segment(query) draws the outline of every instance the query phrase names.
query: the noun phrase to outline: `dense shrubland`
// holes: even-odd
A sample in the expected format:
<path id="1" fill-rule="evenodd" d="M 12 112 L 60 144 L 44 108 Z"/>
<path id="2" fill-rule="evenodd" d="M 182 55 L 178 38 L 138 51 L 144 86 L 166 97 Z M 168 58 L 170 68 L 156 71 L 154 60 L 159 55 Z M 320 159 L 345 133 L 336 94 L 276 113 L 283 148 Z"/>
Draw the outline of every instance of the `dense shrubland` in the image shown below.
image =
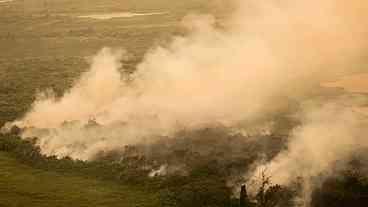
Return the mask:
<path id="1" fill-rule="evenodd" d="M 178 22 L 188 10 L 203 10 L 208 1 L 177 1 L 163 0 L 157 1 L 143 0 L 138 5 L 136 0 L 126 1 L 127 5 L 122 6 L 118 1 L 104 0 L 94 5 L 85 0 L 81 1 L 63 0 L 50 2 L 47 9 L 36 0 L 27 0 L 28 7 L 21 7 L 21 1 L 14 2 L 13 6 L 2 6 L 0 10 L 2 14 L 0 18 L 0 44 L 5 50 L 0 56 L 0 126 L 7 122 L 22 117 L 34 101 L 34 94 L 39 90 L 51 88 L 60 95 L 69 88 L 80 74 L 88 68 L 86 59 L 103 46 L 123 46 L 131 53 L 129 61 L 124 62 L 126 71 L 132 71 L 146 50 L 156 43 L 157 39 L 169 38 L 173 33 L 182 33 L 177 29 Z M 245 183 L 244 173 L 251 169 L 256 162 L 270 160 L 284 148 L 287 136 L 266 135 L 254 138 L 246 138 L 240 134 L 229 135 L 226 129 L 219 128 L 180 132 L 174 138 L 161 139 L 153 144 L 129 146 L 117 151 L 99 153 L 94 160 L 88 162 L 73 160 L 67 157 L 62 159 L 43 156 L 36 144 L 38 138 L 20 139 L 20 129 L 14 128 L 11 133 L 0 135 L 0 150 L 14 157 L 20 162 L 35 168 L 67 174 L 74 174 L 139 187 L 145 190 L 159 193 L 161 206 L 197 207 L 206 206 L 230 206 L 283 207 L 292 206 L 301 193 L 301 186 L 299 182 L 287 187 L 278 185 L 265 173 L 254 195 L 244 193 L 238 199 L 241 184 Z M 368 206 L 368 186 L 364 163 L 358 161 L 364 157 L 364 152 L 342 173 L 337 173 L 327 179 L 318 183 L 318 188 L 312 194 L 312 207 Z M 79 15 L 92 12 L 96 13 L 126 10 L 147 12 L 158 11 L 165 11 L 170 13 L 163 17 L 144 17 L 128 20 L 124 19 L 104 22 L 74 18 Z M 278 134 L 285 134 L 293 127 L 283 125 Z M 290 120 L 274 120 L 278 124 L 291 124 Z"/>
<path id="2" fill-rule="evenodd" d="M 37 138 L 23 140 L 18 135 L 21 129 L 13 128 L 10 133 L 0 135 L 0 151 L 5 151 L 16 157 L 21 162 L 36 168 L 63 173 L 76 174 L 108 181 L 112 181 L 127 185 L 134 185 L 151 192 L 159 192 L 160 201 L 162 206 L 254 206 L 264 207 L 287 206 L 293 206 L 301 192 L 300 182 L 287 187 L 272 183 L 272 177 L 268 177 L 266 169 L 260 178 L 260 182 L 255 195 L 242 192 L 240 199 L 236 188 L 234 192 L 233 186 L 240 186 L 244 182 L 243 173 L 250 169 L 255 162 L 261 159 L 271 159 L 277 152 L 283 148 L 285 140 L 281 137 L 275 137 L 271 139 L 267 136 L 256 139 L 246 139 L 237 134 L 224 138 L 225 134 L 224 129 L 205 129 L 187 133 L 183 132 L 174 139 L 163 139 L 152 145 L 128 146 L 120 151 L 99 154 L 94 161 L 85 162 L 68 158 L 58 159 L 54 157 L 47 157 L 42 155 L 39 148 L 35 144 Z M 327 205 L 336 207 L 345 206 L 363 206 L 362 204 L 367 202 L 368 188 L 368 183 L 362 172 L 363 167 L 360 162 L 355 160 L 349 169 L 344 171 L 344 175 L 332 177 L 324 181 L 312 196 L 312 206 L 318 207 Z M 229 179 L 234 183 L 229 185 Z M 216 139 L 219 135 L 223 139 Z"/>

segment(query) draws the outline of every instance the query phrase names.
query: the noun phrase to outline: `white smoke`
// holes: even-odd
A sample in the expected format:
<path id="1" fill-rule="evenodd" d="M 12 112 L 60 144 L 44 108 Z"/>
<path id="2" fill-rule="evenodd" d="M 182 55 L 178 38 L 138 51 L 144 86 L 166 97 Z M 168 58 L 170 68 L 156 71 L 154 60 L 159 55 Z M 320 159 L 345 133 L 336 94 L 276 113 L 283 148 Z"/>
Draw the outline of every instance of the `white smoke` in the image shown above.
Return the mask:
<path id="1" fill-rule="evenodd" d="M 15 123 L 23 127 L 49 128 L 46 132 L 29 128 L 23 136 L 38 136 L 42 152 L 48 155 L 67 156 L 85 160 L 92 159 L 97 153 L 120 148 L 126 145 L 143 141 L 148 142 L 159 136 L 167 136 L 181 129 L 194 129 L 218 124 L 236 128 L 247 123 L 263 122 L 260 126 L 267 123 L 266 119 L 281 111 L 288 109 L 291 100 L 302 100 L 319 89 L 319 84 L 327 78 L 331 79 L 353 70 L 349 65 L 358 64 L 356 60 L 366 48 L 367 42 L 365 37 L 367 17 L 365 13 L 368 3 L 358 0 L 347 1 L 335 0 L 270 1 L 268 3 L 252 0 L 237 2 L 238 9 L 228 19 L 219 21 L 210 15 L 190 15 L 184 18 L 183 24 L 190 33 L 186 36 L 174 37 L 170 44 L 151 49 L 131 76 L 123 77 L 118 71 L 124 66 L 120 63 L 126 53 L 106 48 L 99 52 L 93 60 L 90 71 L 84 74 L 71 90 L 67 92 L 60 99 L 45 93 L 35 102 L 31 110 L 21 119 Z M 282 153 L 266 165 L 271 171 L 274 181 L 283 184 L 287 184 L 300 174 L 305 177 L 309 177 L 328 172 L 337 160 L 347 158 L 356 148 L 366 146 L 364 138 L 361 134 L 361 120 L 353 113 L 338 106 L 328 104 L 320 109 L 310 109 L 305 106 L 305 114 L 299 117 L 303 124 L 292 133 L 288 150 Z M 104 126 L 83 127 L 92 118 Z M 66 128 L 64 122 L 77 121 Z"/>
<path id="2" fill-rule="evenodd" d="M 357 152 L 368 149 L 368 140 L 366 136 L 368 123 L 366 117 L 353 111 L 351 107 L 342 106 L 335 102 L 333 103 L 326 103 L 322 105 L 305 106 L 301 116 L 302 124 L 294 130 L 290 136 L 287 150 L 282 152 L 271 161 L 269 163 L 261 164 L 251 173 L 250 178 L 257 177 L 260 173 L 266 169 L 268 174 L 272 177 L 272 182 L 283 185 L 288 185 L 300 178 L 303 178 L 305 185 L 305 195 L 307 200 L 313 188 L 321 184 L 321 178 L 340 173 L 338 171 L 343 169 L 344 164 L 347 164 L 350 158 Z M 312 182 L 316 179 L 318 179 L 317 183 Z"/>
<path id="3" fill-rule="evenodd" d="M 117 69 L 121 67 L 120 61 L 122 57 L 123 51 L 113 51 L 107 48 L 104 48 L 93 58 L 90 70 L 84 74 L 71 90 L 65 93 L 63 97 L 59 99 L 55 97 L 52 91 L 47 91 L 38 95 L 36 102 L 33 105 L 32 109 L 22 121 L 21 125 L 28 126 L 32 126 L 40 128 L 52 128 L 57 127 L 65 121 L 85 121 L 104 110 L 104 107 L 113 102 L 120 96 L 122 83 L 121 76 Z"/>

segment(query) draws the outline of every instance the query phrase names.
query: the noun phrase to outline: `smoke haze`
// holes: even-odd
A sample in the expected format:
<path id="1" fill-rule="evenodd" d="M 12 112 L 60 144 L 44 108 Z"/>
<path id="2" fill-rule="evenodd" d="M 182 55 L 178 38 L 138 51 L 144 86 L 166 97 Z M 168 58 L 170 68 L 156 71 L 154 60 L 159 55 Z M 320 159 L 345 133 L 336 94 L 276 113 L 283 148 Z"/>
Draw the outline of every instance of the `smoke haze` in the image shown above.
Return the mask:
<path id="1" fill-rule="evenodd" d="M 265 125 L 278 114 L 288 111 L 295 102 L 300 103 L 301 111 L 295 116 L 301 124 L 290 133 L 288 149 L 277 156 L 269 163 L 263 163 L 253 172 L 243 172 L 251 177 L 256 175 L 260 169 L 266 167 L 272 177 L 273 182 L 287 185 L 298 176 L 308 178 L 329 172 L 338 160 L 348 159 L 354 151 L 367 147 L 368 143 L 364 136 L 366 119 L 352 111 L 350 105 L 341 104 L 341 100 L 330 100 L 326 103 L 303 104 L 317 91 L 321 90 L 320 84 L 356 70 L 351 65 L 359 64 L 359 58 L 367 49 L 366 32 L 367 15 L 365 13 L 368 3 L 359 0 L 345 1 L 340 0 L 298 1 L 271 1 L 263 2 L 250 0 L 235 2 L 237 10 L 226 19 L 219 20 L 211 15 L 187 15 L 181 23 L 188 31 L 188 35 L 175 37 L 165 46 L 160 46 L 150 49 L 133 74 L 124 76 L 119 72 L 124 66 L 124 59 L 128 56 L 126 52 L 118 49 L 104 48 L 93 58 L 89 71 L 83 74 L 73 87 L 60 98 L 55 97 L 50 91 L 40 94 L 30 110 L 25 116 L 13 123 L 23 127 L 30 127 L 24 132 L 23 137 L 39 137 L 38 144 L 44 154 L 86 160 L 92 159 L 98 152 L 119 149 L 127 145 L 154 141 L 156 137 L 170 136 L 183 129 L 192 130 L 219 125 L 239 130 L 246 129 L 251 125 L 256 128 Z M 91 118 L 103 126 L 90 127 Z"/>

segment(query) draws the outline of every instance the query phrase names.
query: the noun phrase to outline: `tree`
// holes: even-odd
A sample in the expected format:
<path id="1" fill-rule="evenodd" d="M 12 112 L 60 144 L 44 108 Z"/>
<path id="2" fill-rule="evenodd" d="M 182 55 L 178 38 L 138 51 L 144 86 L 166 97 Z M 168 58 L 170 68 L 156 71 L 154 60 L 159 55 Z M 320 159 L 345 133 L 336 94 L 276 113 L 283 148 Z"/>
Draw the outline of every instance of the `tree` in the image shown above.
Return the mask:
<path id="1" fill-rule="evenodd" d="M 247 192 L 247 190 L 246 185 L 242 185 L 241 188 L 240 195 L 239 206 L 242 207 L 248 207 L 253 206 L 249 199 Z"/>
<path id="2" fill-rule="evenodd" d="M 282 186 L 277 184 L 276 185 L 272 185 L 271 180 L 271 176 L 267 176 L 266 174 L 266 170 L 263 170 L 261 174 L 260 183 L 261 183 L 255 198 L 257 207 L 272 207 L 281 206 L 281 204 L 284 206 L 289 206 L 285 204 L 290 204 L 293 197 L 294 197 L 294 193 L 290 190 L 285 187 Z"/>

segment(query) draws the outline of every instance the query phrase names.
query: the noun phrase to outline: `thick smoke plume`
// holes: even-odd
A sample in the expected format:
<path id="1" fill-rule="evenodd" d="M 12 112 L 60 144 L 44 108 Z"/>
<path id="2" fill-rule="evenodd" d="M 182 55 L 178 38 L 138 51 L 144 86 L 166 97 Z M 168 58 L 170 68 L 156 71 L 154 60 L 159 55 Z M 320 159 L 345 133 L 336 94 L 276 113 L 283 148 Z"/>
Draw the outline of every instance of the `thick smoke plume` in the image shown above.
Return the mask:
<path id="1" fill-rule="evenodd" d="M 292 131 L 290 136 L 287 150 L 280 153 L 272 160 L 267 163 L 259 165 L 255 171 L 251 172 L 248 178 L 256 178 L 265 170 L 271 177 L 273 182 L 283 185 L 290 185 L 301 177 L 304 183 L 303 201 L 308 202 L 313 189 L 320 186 L 324 178 L 337 175 L 347 168 L 349 162 L 353 156 L 367 150 L 368 148 L 368 140 L 366 136 L 368 124 L 366 117 L 352 110 L 352 108 L 344 106 L 335 101 L 334 103 L 327 103 L 310 106 L 305 106 L 299 117 L 302 123 Z"/>
<path id="2" fill-rule="evenodd" d="M 124 65 L 125 52 L 107 48 L 102 49 L 93 59 L 90 70 L 81 76 L 80 80 L 59 99 L 49 92 L 41 94 L 28 113 L 15 124 L 28 128 L 22 136 L 26 137 L 37 136 L 43 153 L 50 155 L 65 156 L 85 160 L 92 159 L 98 152 L 119 149 L 126 145 L 144 142 L 152 142 L 155 137 L 170 136 L 183 129 L 192 130 L 220 125 L 238 130 L 266 125 L 275 116 L 288 110 L 296 103 L 302 103 L 312 95 L 319 94 L 321 83 L 353 71 L 361 55 L 367 48 L 366 33 L 366 25 L 368 17 L 365 13 L 368 3 L 360 0 L 345 1 L 341 0 L 263 1 L 248 0 L 235 2 L 236 10 L 226 19 L 218 20 L 210 15 L 189 15 L 183 19 L 182 24 L 188 31 L 188 35 L 173 37 L 171 43 L 150 49 L 137 67 L 135 72 L 127 77 L 118 72 Z M 301 174 L 306 177 L 312 177 L 329 171 L 337 160 L 345 159 L 358 148 L 366 147 L 367 143 L 363 137 L 361 123 L 363 119 L 333 100 L 321 107 L 305 107 L 301 104 L 302 112 L 296 117 L 302 125 L 292 131 L 287 151 L 281 153 L 266 165 L 276 183 L 287 184 L 293 180 L 295 175 Z"/>

